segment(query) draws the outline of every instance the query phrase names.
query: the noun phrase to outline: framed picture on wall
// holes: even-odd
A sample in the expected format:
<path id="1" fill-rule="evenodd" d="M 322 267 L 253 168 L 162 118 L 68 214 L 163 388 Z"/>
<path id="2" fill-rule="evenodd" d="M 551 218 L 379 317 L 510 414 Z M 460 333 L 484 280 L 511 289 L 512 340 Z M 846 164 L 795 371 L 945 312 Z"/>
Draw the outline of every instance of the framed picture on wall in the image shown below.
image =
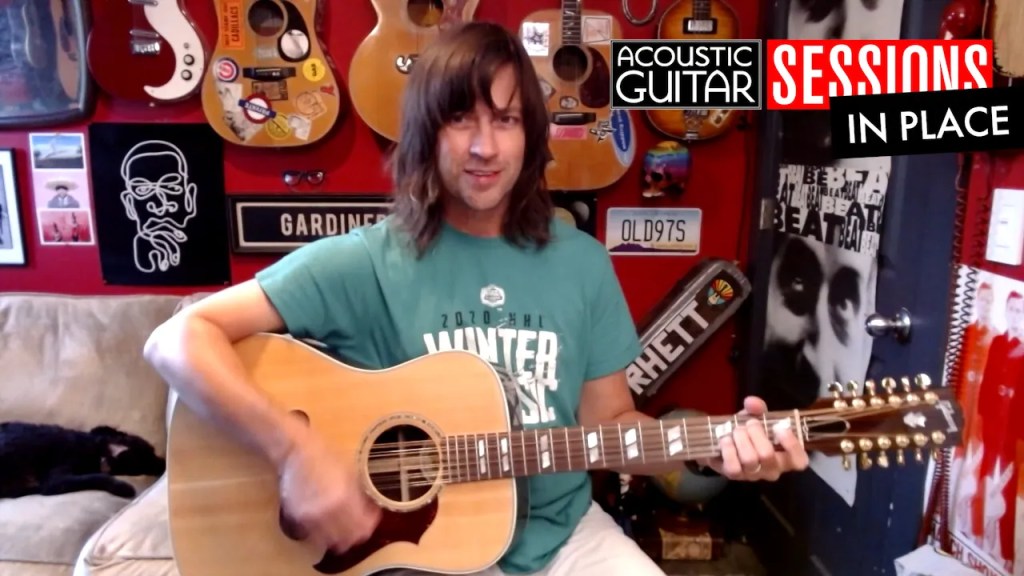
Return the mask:
<path id="1" fill-rule="evenodd" d="M 95 100 L 93 84 L 90 79 L 86 54 L 88 32 L 90 28 L 86 0 L 0 0 L 0 20 L 6 23 L 3 36 L 8 42 L 0 42 L 0 62 L 4 62 L 0 77 L 0 128 L 27 128 L 67 123 L 86 117 L 92 110 Z"/>
<path id="2" fill-rule="evenodd" d="M 14 159 L 14 153 L 12 149 L 0 149 L 0 265 L 9 266 L 22 266 L 26 264 L 26 254 L 24 242 L 23 227 L 21 222 L 18 190 Z"/>

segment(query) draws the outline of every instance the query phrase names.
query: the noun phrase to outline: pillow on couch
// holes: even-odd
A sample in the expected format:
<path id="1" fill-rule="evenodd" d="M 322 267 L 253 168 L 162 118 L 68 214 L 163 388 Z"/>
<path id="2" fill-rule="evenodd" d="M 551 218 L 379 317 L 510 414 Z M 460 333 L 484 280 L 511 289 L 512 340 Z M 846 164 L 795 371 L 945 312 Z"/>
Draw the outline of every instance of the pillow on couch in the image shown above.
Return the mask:
<path id="1" fill-rule="evenodd" d="M 144 493 L 98 529 L 81 549 L 74 571 L 74 576 L 179 576 L 173 557 L 169 530 L 167 496 L 167 476 L 165 475 Z"/>

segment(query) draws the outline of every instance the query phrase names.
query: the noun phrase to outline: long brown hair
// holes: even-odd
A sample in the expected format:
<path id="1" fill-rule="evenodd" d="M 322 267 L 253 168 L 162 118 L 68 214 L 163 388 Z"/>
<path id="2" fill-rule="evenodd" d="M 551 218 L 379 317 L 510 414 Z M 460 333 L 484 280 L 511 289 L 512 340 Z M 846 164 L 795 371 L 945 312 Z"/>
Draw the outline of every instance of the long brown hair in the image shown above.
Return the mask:
<path id="1" fill-rule="evenodd" d="M 389 160 L 395 191 L 392 211 L 397 224 L 407 232 L 421 256 L 435 238 L 442 225 L 441 197 L 444 192 L 436 155 L 438 133 L 457 114 L 471 111 L 480 97 L 494 112 L 501 108 L 491 99 L 491 86 L 499 70 L 506 65 L 513 66 L 520 95 L 525 136 L 525 151 L 521 173 L 511 192 L 502 232 L 505 238 L 518 245 L 532 244 L 542 248 L 549 240 L 549 227 L 553 212 L 552 201 L 546 188 L 545 169 L 551 157 L 548 141 L 548 112 L 533 65 L 518 38 L 499 24 L 473 20 L 445 31 L 430 44 L 414 64 L 402 99 L 400 138 Z"/>

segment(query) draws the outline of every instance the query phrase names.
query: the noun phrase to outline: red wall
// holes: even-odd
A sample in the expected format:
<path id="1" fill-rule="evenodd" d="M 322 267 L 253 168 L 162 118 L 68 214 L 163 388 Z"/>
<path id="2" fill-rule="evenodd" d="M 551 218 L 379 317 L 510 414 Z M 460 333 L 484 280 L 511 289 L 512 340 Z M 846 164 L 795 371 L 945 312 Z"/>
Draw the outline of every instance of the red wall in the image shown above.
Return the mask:
<path id="1" fill-rule="evenodd" d="M 689 187 L 681 200 L 661 199 L 655 205 L 697 207 L 704 211 L 700 254 L 694 258 L 615 257 L 615 266 L 637 322 L 661 299 L 677 279 L 704 258 L 720 257 L 745 263 L 746 215 L 752 203 L 756 132 L 753 126 L 745 131 L 732 131 L 716 140 L 690 145 L 693 163 Z M 349 116 L 341 118 L 332 135 L 307 148 L 287 150 L 252 149 L 226 144 L 224 156 L 226 193 L 289 193 L 279 177 L 284 169 L 324 169 L 328 175 L 323 188 L 340 193 L 384 192 L 389 182 L 379 168 L 383 148 L 374 134 L 349 108 Z M 97 247 L 40 247 L 32 197 L 27 131 L 0 131 L 0 147 L 16 148 L 23 224 L 30 264 L 24 268 L 0 268 L 0 291 L 25 290 L 85 294 L 155 292 L 185 294 L 218 286 L 151 288 L 106 285 L 101 275 Z M 734 403 L 734 377 L 727 358 L 732 342 L 733 323 L 725 326 L 679 372 L 658 400 L 675 402 L 717 413 L 732 411 Z M 347 84 L 348 64 L 360 40 L 371 31 L 377 18 L 370 0 L 320 0 L 326 8 L 322 34 L 325 47 L 332 56 L 340 82 Z M 99 91 L 96 109 L 89 122 L 205 122 L 198 97 L 180 105 L 152 108 L 112 101 Z M 635 165 L 618 184 L 599 193 L 598 235 L 603 241 L 604 211 L 612 206 L 632 206 L 653 202 L 640 198 L 640 175 L 644 151 L 660 140 L 641 114 L 633 113 L 639 137 Z M 498 21 L 514 29 L 533 10 L 559 7 L 556 0 L 480 0 L 476 19 Z M 656 35 L 657 19 L 641 28 L 628 23 L 623 16 L 621 0 L 587 0 L 585 8 L 604 10 L 619 19 L 625 38 L 650 38 Z M 180 0 L 206 38 L 208 47 L 213 46 L 217 31 L 214 6 L 210 0 Z M 728 0 L 739 16 L 741 38 L 759 38 L 759 0 Z M 270 256 L 231 255 L 232 282 L 244 281 L 272 261 Z M 79 124 L 42 128 L 38 131 L 85 132 L 87 121 Z M 646 14 L 652 0 L 629 0 L 633 15 Z M 659 16 L 671 4 L 663 0 L 659 6 Z"/>
<path id="2" fill-rule="evenodd" d="M 967 208 L 965 214 L 965 226 L 961 256 L 961 261 L 992 273 L 1024 281 L 1024 265 L 1016 266 L 988 261 L 984 259 L 987 229 L 991 211 L 992 194 L 995 188 L 1024 188 L 1024 155 L 1012 150 L 975 155 L 971 168 Z"/>

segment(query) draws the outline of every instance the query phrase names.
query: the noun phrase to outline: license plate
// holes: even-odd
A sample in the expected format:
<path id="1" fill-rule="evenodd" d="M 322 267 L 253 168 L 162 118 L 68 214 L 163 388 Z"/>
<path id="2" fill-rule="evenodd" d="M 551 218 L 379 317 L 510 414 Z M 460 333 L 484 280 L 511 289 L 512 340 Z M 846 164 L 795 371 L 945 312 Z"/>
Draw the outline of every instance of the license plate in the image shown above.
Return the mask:
<path id="1" fill-rule="evenodd" d="M 701 225 L 701 210 L 690 208 L 610 208 L 607 213 L 605 243 L 610 254 L 617 255 L 694 255 L 699 252 Z"/>

